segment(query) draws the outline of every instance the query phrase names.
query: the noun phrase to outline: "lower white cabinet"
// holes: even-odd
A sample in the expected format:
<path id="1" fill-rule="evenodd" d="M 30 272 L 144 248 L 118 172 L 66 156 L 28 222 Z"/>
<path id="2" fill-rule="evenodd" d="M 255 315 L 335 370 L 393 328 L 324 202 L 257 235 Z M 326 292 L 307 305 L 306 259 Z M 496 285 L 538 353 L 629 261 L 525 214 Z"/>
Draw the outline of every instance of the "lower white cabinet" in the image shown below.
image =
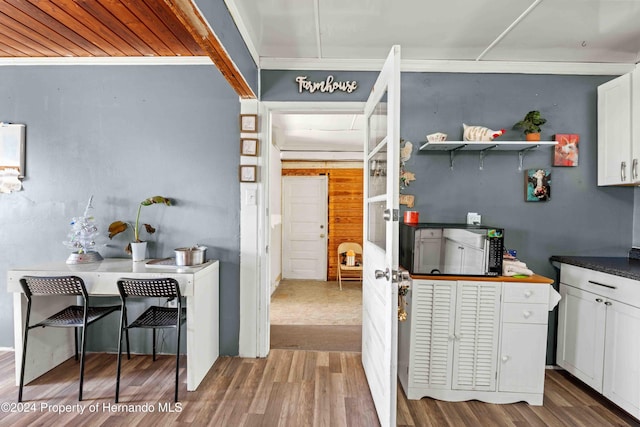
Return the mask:
<path id="1" fill-rule="evenodd" d="M 549 290 L 548 284 L 489 281 L 414 280 L 407 301 L 408 319 L 399 325 L 398 376 L 408 399 L 419 399 L 426 396 L 443 400 L 456 401 L 475 399 L 495 403 L 508 403 L 522 401 L 537 405 L 542 404 L 546 350 Z"/>
<path id="2" fill-rule="evenodd" d="M 559 308 L 557 364 L 559 365 L 635 417 L 640 419 L 640 282 L 562 263 L 560 289 L 562 297 Z"/>

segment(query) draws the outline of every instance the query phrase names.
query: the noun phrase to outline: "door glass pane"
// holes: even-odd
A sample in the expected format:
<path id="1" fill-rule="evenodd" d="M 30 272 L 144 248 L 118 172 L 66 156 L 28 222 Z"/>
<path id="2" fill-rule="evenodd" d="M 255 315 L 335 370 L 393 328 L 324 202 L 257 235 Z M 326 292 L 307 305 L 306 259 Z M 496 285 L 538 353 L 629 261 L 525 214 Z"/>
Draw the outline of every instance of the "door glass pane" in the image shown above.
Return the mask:
<path id="1" fill-rule="evenodd" d="M 386 249 L 386 222 L 384 219 L 384 212 L 386 208 L 386 202 L 369 202 L 368 217 L 368 234 L 367 238 L 370 242 L 383 249 Z"/>
<path id="2" fill-rule="evenodd" d="M 370 158 L 368 165 L 369 170 L 368 177 L 368 184 L 369 192 L 368 197 L 372 197 L 385 194 L 387 189 L 386 185 L 387 183 L 387 145 L 385 144 L 380 151 Z"/>
<path id="3" fill-rule="evenodd" d="M 386 137 L 387 133 L 387 93 L 385 92 L 381 99 L 375 107 L 371 115 L 368 120 L 369 124 L 368 152 L 370 152 Z"/>

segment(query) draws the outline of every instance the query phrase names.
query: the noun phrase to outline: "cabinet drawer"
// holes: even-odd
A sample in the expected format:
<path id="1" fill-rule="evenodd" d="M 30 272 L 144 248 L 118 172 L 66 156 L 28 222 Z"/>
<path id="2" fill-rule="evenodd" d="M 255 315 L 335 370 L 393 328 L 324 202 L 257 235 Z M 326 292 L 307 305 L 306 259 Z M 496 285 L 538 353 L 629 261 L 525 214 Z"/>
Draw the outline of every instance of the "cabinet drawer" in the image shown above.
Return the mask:
<path id="1" fill-rule="evenodd" d="M 549 297 L 549 285 L 544 284 L 518 283 L 506 282 L 503 285 L 503 290 L 504 302 L 529 303 L 536 303 L 547 304 Z"/>
<path id="2" fill-rule="evenodd" d="M 520 323 L 543 324 L 547 324 L 548 320 L 548 306 L 544 304 L 514 303 L 507 303 L 503 305 L 503 323 Z"/>
<path id="3" fill-rule="evenodd" d="M 640 307 L 640 281 L 571 265 L 567 264 L 561 264 L 560 281 L 562 283 L 618 301 L 623 302 L 631 306 Z"/>

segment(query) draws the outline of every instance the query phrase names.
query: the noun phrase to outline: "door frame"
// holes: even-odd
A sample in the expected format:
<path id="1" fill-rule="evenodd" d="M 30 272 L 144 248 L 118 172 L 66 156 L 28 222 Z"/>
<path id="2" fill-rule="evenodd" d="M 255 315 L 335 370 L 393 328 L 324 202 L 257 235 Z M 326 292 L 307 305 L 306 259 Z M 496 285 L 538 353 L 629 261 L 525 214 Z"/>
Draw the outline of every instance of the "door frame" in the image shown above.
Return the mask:
<path id="1" fill-rule="evenodd" d="M 250 218 L 247 227 L 257 229 L 255 258 L 259 260 L 256 280 L 241 280 L 240 303 L 239 353 L 240 357 L 266 357 L 270 351 L 269 332 L 270 323 L 269 314 L 271 291 L 270 287 L 271 275 L 271 255 L 268 248 L 271 237 L 270 229 L 271 219 L 268 209 L 272 186 L 280 184 L 280 176 L 276 182 L 271 182 L 270 155 L 272 145 L 272 113 L 349 113 L 360 114 L 364 113 L 365 102 L 340 101 L 336 102 L 282 102 L 268 101 L 258 103 L 256 111 L 259 115 L 261 120 L 261 130 L 260 135 L 263 141 L 259 161 L 261 166 L 259 172 L 258 192 L 262 197 L 258 198 L 258 211 L 255 218 Z M 241 273 L 246 268 L 241 256 Z M 245 223 L 241 221 L 241 229 L 245 229 Z M 245 209 L 241 203 L 241 210 Z"/>

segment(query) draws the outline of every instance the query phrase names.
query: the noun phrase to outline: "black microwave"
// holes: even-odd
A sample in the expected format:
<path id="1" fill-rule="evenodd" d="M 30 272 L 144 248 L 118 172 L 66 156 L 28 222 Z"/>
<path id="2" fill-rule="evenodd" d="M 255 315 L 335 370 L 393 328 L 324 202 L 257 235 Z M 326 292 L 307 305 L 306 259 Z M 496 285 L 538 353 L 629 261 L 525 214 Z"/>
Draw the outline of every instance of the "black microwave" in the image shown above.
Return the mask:
<path id="1" fill-rule="evenodd" d="M 407 269 L 411 274 L 422 275 L 491 276 L 498 276 L 502 274 L 502 264 L 504 245 L 504 229 L 481 225 L 438 223 L 423 223 L 411 224 L 401 223 L 400 227 L 399 240 L 399 259 L 400 265 Z"/>

